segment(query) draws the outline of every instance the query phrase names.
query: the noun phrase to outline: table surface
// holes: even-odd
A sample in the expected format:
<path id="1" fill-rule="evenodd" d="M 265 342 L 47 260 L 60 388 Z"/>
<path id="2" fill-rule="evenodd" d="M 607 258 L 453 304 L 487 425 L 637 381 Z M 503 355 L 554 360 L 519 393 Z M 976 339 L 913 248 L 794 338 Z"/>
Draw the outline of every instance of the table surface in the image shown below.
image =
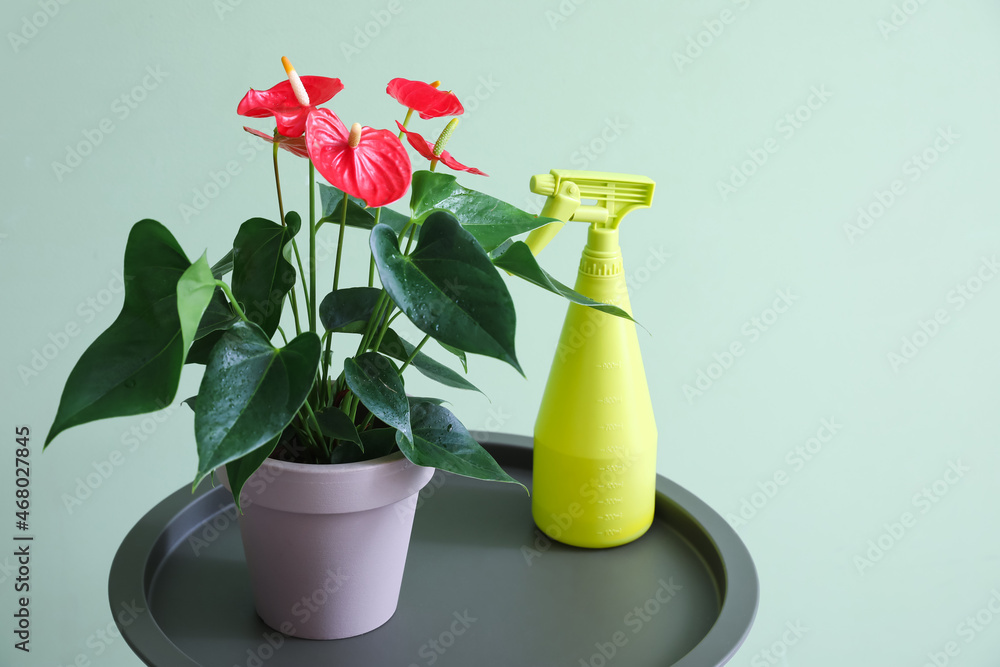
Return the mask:
<path id="1" fill-rule="evenodd" d="M 362 636 L 329 642 L 284 638 L 256 617 L 232 499 L 224 488 L 208 488 L 194 497 L 183 488 L 155 507 L 126 537 L 113 564 L 109 588 L 112 608 L 137 595 L 145 599 L 151 614 L 120 628 L 127 642 L 147 664 L 161 667 L 266 663 L 270 667 L 310 664 L 364 665 L 600 665 L 613 659 L 615 665 L 683 665 L 688 667 L 724 664 L 748 634 L 757 607 L 758 581 L 749 553 L 725 521 L 698 499 L 661 476 L 657 481 L 657 517 L 650 531 L 634 543 L 611 549 L 589 551 L 550 541 L 535 528 L 530 516 L 530 500 L 519 486 L 486 483 L 438 472 L 420 495 L 398 610 L 386 625 Z M 531 486 L 531 438 L 493 434 L 483 443 L 513 476 Z"/>

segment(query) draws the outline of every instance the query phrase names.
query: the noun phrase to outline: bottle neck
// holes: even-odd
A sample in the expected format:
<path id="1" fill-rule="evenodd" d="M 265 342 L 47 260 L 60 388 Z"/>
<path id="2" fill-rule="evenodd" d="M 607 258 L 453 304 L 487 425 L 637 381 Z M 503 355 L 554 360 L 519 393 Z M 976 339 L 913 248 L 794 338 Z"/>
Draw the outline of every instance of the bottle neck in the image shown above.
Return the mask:
<path id="1" fill-rule="evenodd" d="M 616 276 L 623 273 L 622 256 L 618 240 L 618 229 L 603 228 L 591 226 L 588 231 L 588 239 L 582 255 L 579 269 L 581 273 L 593 276 Z"/>

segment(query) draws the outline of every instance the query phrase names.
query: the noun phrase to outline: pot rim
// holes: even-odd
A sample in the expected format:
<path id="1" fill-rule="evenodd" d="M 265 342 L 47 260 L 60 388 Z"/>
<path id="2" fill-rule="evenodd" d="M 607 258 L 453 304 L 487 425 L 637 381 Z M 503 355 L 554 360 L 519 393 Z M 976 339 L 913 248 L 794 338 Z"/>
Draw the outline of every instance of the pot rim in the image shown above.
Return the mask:
<path id="1" fill-rule="evenodd" d="M 240 494 L 246 507 L 257 505 L 275 510 L 303 514 L 335 514 L 368 510 L 400 501 L 416 493 L 428 483 L 435 472 L 435 468 L 414 464 L 399 451 L 375 459 L 350 463 L 330 464 L 315 464 L 291 462 L 268 458 L 247 480 Z M 219 468 L 222 484 L 231 489 L 226 472 Z"/>
<path id="2" fill-rule="evenodd" d="M 286 461 L 269 457 L 261 464 L 285 471 L 294 472 L 301 474 L 350 474 L 389 465 L 400 459 L 405 459 L 403 452 L 398 450 L 377 458 L 354 462 L 342 463 L 309 463 Z"/>

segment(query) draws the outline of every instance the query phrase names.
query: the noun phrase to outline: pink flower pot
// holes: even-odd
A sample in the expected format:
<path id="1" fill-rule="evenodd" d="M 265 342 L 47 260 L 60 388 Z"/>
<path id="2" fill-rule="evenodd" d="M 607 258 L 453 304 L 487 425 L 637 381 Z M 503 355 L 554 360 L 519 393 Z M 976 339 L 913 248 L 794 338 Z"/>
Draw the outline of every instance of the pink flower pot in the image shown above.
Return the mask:
<path id="1" fill-rule="evenodd" d="M 241 496 L 243 511 L 239 523 L 258 616 L 269 626 L 285 634 L 308 639 L 338 639 L 362 634 L 385 624 L 396 610 L 418 493 L 430 480 L 435 469 L 412 464 L 399 452 L 370 461 L 342 464 L 312 465 L 267 459 L 245 484 Z M 229 488 L 226 472 L 221 467 L 218 477 Z"/>

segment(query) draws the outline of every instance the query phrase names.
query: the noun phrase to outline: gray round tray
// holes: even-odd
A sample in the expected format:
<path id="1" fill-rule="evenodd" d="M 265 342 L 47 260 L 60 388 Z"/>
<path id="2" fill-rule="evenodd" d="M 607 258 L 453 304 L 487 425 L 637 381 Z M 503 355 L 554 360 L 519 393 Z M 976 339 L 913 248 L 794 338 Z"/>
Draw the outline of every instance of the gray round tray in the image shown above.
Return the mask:
<path id="1" fill-rule="evenodd" d="M 368 634 L 344 640 L 314 641 L 285 637 L 270 629 L 256 616 L 232 498 L 226 489 L 205 484 L 193 495 L 185 486 L 149 511 L 126 536 L 113 561 L 109 583 L 110 606 L 126 642 L 145 663 L 157 667 L 231 666 L 310 667 L 314 665 L 426 667 L 513 665 L 578 667 L 587 665 L 708 667 L 725 664 L 744 641 L 755 616 L 759 592 L 756 571 L 747 549 L 726 521 L 695 496 L 660 475 L 657 479 L 656 519 L 647 534 L 628 545 L 604 550 L 579 549 L 548 540 L 532 523 L 529 499 L 519 486 L 481 482 L 439 472 L 420 495 L 398 609 L 389 622 Z M 530 437 L 490 434 L 482 443 L 510 474 L 530 487 L 532 458 Z M 129 606 L 147 610 L 139 615 L 118 613 Z"/>

